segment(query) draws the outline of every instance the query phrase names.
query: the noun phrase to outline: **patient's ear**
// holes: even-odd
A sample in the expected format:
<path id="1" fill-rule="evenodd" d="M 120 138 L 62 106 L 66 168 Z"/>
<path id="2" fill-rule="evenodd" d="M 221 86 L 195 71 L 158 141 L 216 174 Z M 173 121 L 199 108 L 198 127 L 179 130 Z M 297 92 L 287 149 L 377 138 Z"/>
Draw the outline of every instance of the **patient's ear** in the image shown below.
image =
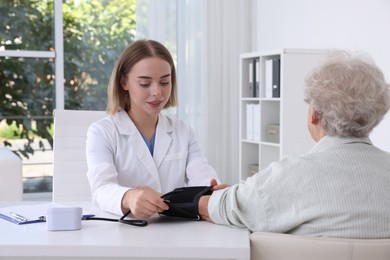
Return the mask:
<path id="1" fill-rule="evenodd" d="M 313 113 L 311 115 L 311 123 L 314 125 L 318 125 L 318 123 L 320 120 L 318 119 L 318 115 L 316 111 L 313 110 Z"/>
<path id="2" fill-rule="evenodd" d="M 319 119 L 318 114 L 314 109 L 311 109 L 310 114 L 310 116 L 311 124 L 316 125 L 319 123 Z"/>
<path id="3" fill-rule="evenodd" d="M 312 138 L 317 142 L 318 141 L 325 135 L 323 130 L 320 124 L 320 116 L 318 112 L 316 112 L 310 105 L 307 119 L 307 121 L 308 129 L 310 133 Z"/>

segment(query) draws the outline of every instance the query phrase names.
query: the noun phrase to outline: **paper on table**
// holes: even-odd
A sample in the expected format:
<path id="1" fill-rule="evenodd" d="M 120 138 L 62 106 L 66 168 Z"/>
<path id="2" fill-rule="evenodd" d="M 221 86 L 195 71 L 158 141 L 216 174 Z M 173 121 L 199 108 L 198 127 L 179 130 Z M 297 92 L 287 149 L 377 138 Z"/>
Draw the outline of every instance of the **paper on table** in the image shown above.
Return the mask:
<path id="1" fill-rule="evenodd" d="M 30 224 L 34 223 L 45 222 L 46 212 L 47 208 L 52 207 L 68 207 L 57 203 L 42 203 L 44 204 L 19 205 L 4 207 L 0 208 L 0 218 L 7 220 L 16 224 Z M 93 214 L 83 212 L 83 217 L 91 217 L 95 215 Z M 16 214 L 28 220 L 19 219 L 14 216 Z"/>

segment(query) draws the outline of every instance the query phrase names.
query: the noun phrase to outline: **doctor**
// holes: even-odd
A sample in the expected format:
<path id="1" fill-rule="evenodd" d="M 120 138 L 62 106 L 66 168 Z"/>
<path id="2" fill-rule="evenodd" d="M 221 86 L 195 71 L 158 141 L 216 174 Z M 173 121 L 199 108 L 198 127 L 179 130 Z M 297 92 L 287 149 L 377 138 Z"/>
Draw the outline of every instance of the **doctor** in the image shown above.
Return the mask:
<path id="1" fill-rule="evenodd" d="M 211 185 L 217 187 L 218 177 L 201 152 L 193 131 L 190 126 L 180 120 L 168 117 L 159 112 L 163 109 L 176 106 L 177 102 L 176 74 L 173 60 L 168 50 L 161 44 L 152 40 L 139 40 L 127 47 L 120 56 L 115 65 L 108 86 L 108 92 L 107 117 L 94 123 L 89 127 L 87 137 L 87 156 L 88 170 L 87 175 L 91 188 L 94 204 L 103 210 L 120 215 L 130 210 L 136 218 L 146 218 L 169 208 L 161 199 L 161 195 L 178 187 L 200 185 Z"/>

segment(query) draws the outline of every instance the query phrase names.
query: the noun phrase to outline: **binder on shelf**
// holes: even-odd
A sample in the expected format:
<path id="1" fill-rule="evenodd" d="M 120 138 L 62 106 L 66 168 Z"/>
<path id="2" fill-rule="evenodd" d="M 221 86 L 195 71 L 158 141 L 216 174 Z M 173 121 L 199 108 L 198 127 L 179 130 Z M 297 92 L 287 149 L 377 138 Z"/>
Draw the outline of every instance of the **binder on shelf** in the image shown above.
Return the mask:
<path id="1" fill-rule="evenodd" d="M 250 97 L 252 97 L 255 90 L 254 75 L 253 76 L 254 69 L 254 65 L 255 67 L 254 61 L 250 61 L 249 64 L 249 92 L 248 92 Z"/>
<path id="2" fill-rule="evenodd" d="M 253 104 L 253 140 L 256 141 L 260 141 L 260 104 Z"/>
<path id="3" fill-rule="evenodd" d="M 257 59 L 253 59 L 253 60 L 249 62 L 249 93 L 250 97 L 258 97 L 259 95 L 259 60 Z"/>
<path id="4" fill-rule="evenodd" d="M 273 79 L 272 74 L 273 66 L 272 61 L 271 59 L 267 59 L 265 62 L 265 93 L 264 97 L 267 98 L 272 98 L 272 87 Z"/>
<path id="5" fill-rule="evenodd" d="M 260 72 L 260 63 L 259 59 L 256 59 L 255 64 L 255 74 L 254 72 L 255 77 L 254 82 L 255 82 L 255 86 L 256 90 L 255 97 L 259 97 L 260 95 L 260 74 L 259 76 Z"/>
<path id="6" fill-rule="evenodd" d="M 246 139 L 249 140 L 253 140 L 254 135 L 253 130 L 253 120 L 254 104 L 246 104 Z"/>
<path id="7" fill-rule="evenodd" d="M 280 96 L 280 61 L 279 57 L 274 59 L 269 59 L 265 61 L 265 84 L 266 82 L 265 91 L 265 97 L 268 98 L 279 98 Z"/>
<path id="8" fill-rule="evenodd" d="M 280 97 L 280 59 L 273 59 L 272 62 L 272 96 L 273 98 L 277 98 Z"/>

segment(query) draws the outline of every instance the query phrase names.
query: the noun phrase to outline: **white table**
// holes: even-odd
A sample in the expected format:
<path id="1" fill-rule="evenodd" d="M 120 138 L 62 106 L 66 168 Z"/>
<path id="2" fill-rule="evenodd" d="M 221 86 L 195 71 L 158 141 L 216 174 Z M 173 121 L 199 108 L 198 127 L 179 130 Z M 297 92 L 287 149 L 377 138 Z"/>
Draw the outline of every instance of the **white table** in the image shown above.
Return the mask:
<path id="1" fill-rule="evenodd" d="M 204 221 L 193 221 L 156 217 L 150 219 L 147 227 L 137 227 L 119 223 L 93 220 L 82 221 L 82 229 L 74 231 L 47 231 L 45 223 L 39 223 L 23 225 L 19 225 L 0 219 L 0 259 L 71 259 L 111 259 L 115 258 L 128 259 L 223 259 L 250 259 L 249 231 L 244 229 L 236 229 L 209 223 Z M 60 203 L 65 205 L 82 207 L 86 211 L 94 213 L 100 217 L 117 217 L 91 208 L 90 203 Z M 3 202 L 0 206 L 10 206 Z"/>

